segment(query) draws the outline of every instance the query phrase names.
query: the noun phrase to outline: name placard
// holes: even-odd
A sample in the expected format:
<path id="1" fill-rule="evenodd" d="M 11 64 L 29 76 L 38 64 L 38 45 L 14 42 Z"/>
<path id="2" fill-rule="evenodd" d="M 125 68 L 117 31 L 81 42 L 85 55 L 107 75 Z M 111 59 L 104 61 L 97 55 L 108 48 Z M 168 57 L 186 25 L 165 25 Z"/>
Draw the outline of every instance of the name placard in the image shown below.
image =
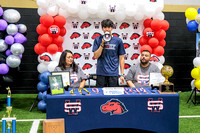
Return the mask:
<path id="1" fill-rule="evenodd" d="M 102 88 L 103 92 L 104 95 L 123 95 L 124 93 L 124 88 L 122 87 L 106 87 Z"/>

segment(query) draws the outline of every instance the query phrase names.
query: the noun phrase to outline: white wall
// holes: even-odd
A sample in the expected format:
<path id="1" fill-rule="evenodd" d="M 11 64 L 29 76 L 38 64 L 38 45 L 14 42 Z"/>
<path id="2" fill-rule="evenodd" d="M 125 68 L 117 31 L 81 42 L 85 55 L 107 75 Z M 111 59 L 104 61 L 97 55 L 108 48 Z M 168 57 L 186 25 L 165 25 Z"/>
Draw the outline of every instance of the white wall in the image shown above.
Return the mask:
<path id="1" fill-rule="evenodd" d="M 167 5 L 200 5 L 200 0 L 164 0 L 164 4 Z"/>

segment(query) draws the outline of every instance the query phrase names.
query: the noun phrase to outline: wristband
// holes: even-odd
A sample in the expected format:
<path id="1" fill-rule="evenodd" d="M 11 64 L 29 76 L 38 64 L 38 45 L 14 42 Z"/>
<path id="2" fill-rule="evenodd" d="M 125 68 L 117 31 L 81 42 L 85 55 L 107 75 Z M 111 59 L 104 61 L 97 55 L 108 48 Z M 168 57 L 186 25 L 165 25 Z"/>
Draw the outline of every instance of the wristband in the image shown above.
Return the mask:
<path id="1" fill-rule="evenodd" d="M 124 75 L 118 75 L 124 77 L 126 76 Z"/>
<path id="2" fill-rule="evenodd" d="M 103 49 L 105 47 L 101 45 L 100 45 Z"/>

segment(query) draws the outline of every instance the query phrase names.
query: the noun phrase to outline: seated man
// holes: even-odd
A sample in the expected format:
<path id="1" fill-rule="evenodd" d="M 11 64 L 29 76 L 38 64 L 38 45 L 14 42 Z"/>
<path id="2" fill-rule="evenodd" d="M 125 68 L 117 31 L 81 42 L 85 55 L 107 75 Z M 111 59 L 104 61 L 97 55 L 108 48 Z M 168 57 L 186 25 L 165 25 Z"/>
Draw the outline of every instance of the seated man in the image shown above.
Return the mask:
<path id="1" fill-rule="evenodd" d="M 132 66 L 129 70 L 128 73 L 125 77 L 127 84 L 130 87 L 136 87 L 149 86 L 149 76 L 151 72 L 155 72 L 159 73 L 160 71 L 159 69 L 156 65 L 152 64 L 149 62 L 151 57 L 151 53 L 147 50 L 143 50 L 141 54 L 140 61 L 141 62 L 137 64 Z"/>

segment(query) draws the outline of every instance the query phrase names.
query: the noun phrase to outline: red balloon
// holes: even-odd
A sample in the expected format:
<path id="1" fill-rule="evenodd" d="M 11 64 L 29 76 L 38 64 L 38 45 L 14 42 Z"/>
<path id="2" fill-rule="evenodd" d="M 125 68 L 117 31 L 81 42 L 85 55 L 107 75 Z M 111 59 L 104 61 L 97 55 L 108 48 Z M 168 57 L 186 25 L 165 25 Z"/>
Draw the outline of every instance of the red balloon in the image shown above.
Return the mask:
<path id="1" fill-rule="evenodd" d="M 48 34 L 53 37 L 55 37 L 59 36 L 60 32 L 60 28 L 56 25 L 51 25 L 48 29 Z"/>
<path id="2" fill-rule="evenodd" d="M 41 24 L 42 24 L 42 23 L 47 15 L 45 14 L 46 15 L 42 15 L 39 20 Z"/>
<path id="3" fill-rule="evenodd" d="M 159 46 L 165 47 L 166 43 L 166 41 L 164 39 L 159 42 Z"/>
<path id="4" fill-rule="evenodd" d="M 141 38 L 140 36 L 139 43 L 141 46 L 142 46 L 146 44 L 148 44 L 148 40 L 143 36 Z"/>
<path id="5" fill-rule="evenodd" d="M 43 34 L 40 38 L 40 42 L 42 45 L 46 47 L 52 43 L 53 39 L 49 34 Z"/>
<path id="6" fill-rule="evenodd" d="M 169 29 L 169 22 L 165 20 L 162 20 L 161 23 L 161 29 L 165 30 L 165 31 Z"/>
<path id="7" fill-rule="evenodd" d="M 48 30 L 43 24 L 39 24 L 36 29 L 37 33 L 41 35 L 47 33 L 47 29 Z"/>
<path id="8" fill-rule="evenodd" d="M 150 28 L 145 28 L 143 31 L 143 33 L 144 37 L 149 38 L 153 37 L 154 35 L 154 31 Z"/>
<path id="9" fill-rule="evenodd" d="M 63 47 L 61 46 L 62 47 L 58 47 L 58 52 L 63 52 Z"/>
<path id="10" fill-rule="evenodd" d="M 66 34 L 66 30 L 65 27 L 61 27 L 60 30 L 60 35 L 63 36 Z"/>
<path id="11" fill-rule="evenodd" d="M 159 30 L 161 27 L 161 20 L 157 19 L 153 20 L 152 19 L 151 26 L 152 30 Z"/>
<path id="12" fill-rule="evenodd" d="M 164 30 L 160 29 L 160 30 L 155 32 L 155 37 L 159 40 L 163 40 L 166 36 L 166 32 Z"/>
<path id="13" fill-rule="evenodd" d="M 50 44 L 47 48 L 47 52 L 51 54 L 56 54 L 54 53 L 58 52 L 58 46 L 55 44 Z"/>
<path id="14" fill-rule="evenodd" d="M 62 27 L 66 24 L 66 20 L 65 17 L 64 17 L 60 15 L 59 15 L 55 17 L 54 18 L 54 25 L 56 25 L 60 27 Z"/>
<path id="15" fill-rule="evenodd" d="M 44 16 L 40 17 L 40 23 L 47 27 L 51 26 L 54 22 L 54 20 L 52 16 L 48 15 L 42 15 Z"/>
<path id="16" fill-rule="evenodd" d="M 38 41 L 40 44 L 41 40 L 41 34 L 38 38 Z"/>
<path id="17" fill-rule="evenodd" d="M 148 45 L 143 45 L 140 50 L 141 54 L 143 50 L 148 50 L 151 54 L 152 52 L 152 48 Z"/>
<path id="18" fill-rule="evenodd" d="M 55 44 L 59 47 L 62 46 L 64 40 L 62 36 L 57 36 L 59 37 L 55 37 L 53 40 L 53 44 Z"/>
<path id="19" fill-rule="evenodd" d="M 162 46 L 158 46 L 153 49 L 153 54 L 155 54 L 157 56 L 162 56 L 164 53 L 164 48 Z"/>
<path id="20" fill-rule="evenodd" d="M 151 25 L 152 19 L 146 19 L 143 23 L 144 27 L 146 28 L 151 27 Z"/>
<path id="21" fill-rule="evenodd" d="M 39 43 L 37 43 L 34 47 L 34 52 L 35 50 L 36 54 L 40 55 L 44 53 L 45 51 L 46 53 L 46 47 L 45 47 Z"/>
<path id="22" fill-rule="evenodd" d="M 153 47 L 151 48 L 157 47 L 159 43 L 158 38 L 157 40 L 154 36 L 153 38 L 150 38 L 148 42 L 149 46 Z"/>

